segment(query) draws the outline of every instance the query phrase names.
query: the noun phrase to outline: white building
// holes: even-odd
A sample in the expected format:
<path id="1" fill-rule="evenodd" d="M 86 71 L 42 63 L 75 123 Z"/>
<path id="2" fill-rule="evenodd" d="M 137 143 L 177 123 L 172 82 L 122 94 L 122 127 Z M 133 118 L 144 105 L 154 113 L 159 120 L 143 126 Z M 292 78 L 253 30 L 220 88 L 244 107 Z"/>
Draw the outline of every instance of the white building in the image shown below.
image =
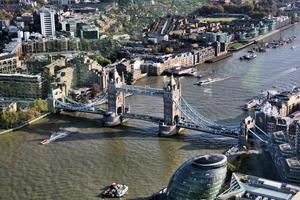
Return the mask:
<path id="1" fill-rule="evenodd" d="M 47 8 L 43 8 L 41 9 L 40 10 L 40 16 L 41 30 L 41 34 L 44 36 L 55 36 L 55 11 Z"/>

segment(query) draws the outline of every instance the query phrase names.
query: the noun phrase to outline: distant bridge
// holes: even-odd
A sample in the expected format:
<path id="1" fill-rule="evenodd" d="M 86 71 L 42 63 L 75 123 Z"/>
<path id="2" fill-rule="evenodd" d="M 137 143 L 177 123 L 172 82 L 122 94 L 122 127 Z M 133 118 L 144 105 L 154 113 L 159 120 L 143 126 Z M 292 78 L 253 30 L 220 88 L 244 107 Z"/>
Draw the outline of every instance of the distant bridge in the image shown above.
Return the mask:
<path id="1" fill-rule="evenodd" d="M 237 138 L 239 134 L 237 131 L 221 125 L 217 124 L 206 118 L 197 111 L 182 97 L 181 92 L 180 82 L 171 77 L 169 81 L 165 83 L 165 85 L 163 89 L 152 88 L 147 86 L 146 87 L 126 85 L 124 82 L 124 77 L 120 77 L 115 70 L 111 72 L 108 87 L 107 94 L 98 97 L 89 103 L 85 104 L 77 102 L 67 97 L 59 98 L 53 96 L 52 107 L 54 112 L 55 110 L 60 109 L 67 111 L 73 111 L 98 114 L 103 116 L 106 125 L 113 126 L 120 124 L 123 119 L 134 119 L 147 121 L 159 124 L 159 132 L 163 135 L 169 135 L 176 134 L 180 128 L 189 129 L 223 136 Z M 164 106 L 163 105 L 164 117 L 162 118 L 139 114 L 131 113 L 128 110 L 125 106 L 125 98 L 128 93 L 133 94 L 155 96 L 163 98 Z M 98 105 L 108 102 L 108 109 L 100 109 Z"/>

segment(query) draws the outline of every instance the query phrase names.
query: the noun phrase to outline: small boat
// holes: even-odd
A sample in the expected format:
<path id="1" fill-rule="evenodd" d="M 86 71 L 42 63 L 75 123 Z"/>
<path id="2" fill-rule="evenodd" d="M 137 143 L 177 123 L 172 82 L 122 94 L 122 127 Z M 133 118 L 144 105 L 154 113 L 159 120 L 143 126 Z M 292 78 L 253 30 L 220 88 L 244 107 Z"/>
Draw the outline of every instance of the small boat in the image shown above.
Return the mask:
<path id="1" fill-rule="evenodd" d="M 49 139 L 45 139 L 40 143 L 44 145 L 46 144 L 50 144 L 49 143 L 54 141 L 58 139 L 61 139 L 69 135 L 69 133 L 65 132 L 55 132 L 57 133 L 53 133 L 50 137 Z"/>
<path id="2" fill-rule="evenodd" d="M 267 51 L 266 48 L 262 47 L 261 46 L 258 50 L 258 52 L 266 52 Z"/>
<path id="3" fill-rule="evenodd" d="M 243 59 L 247 60 L 251 60 L 257 57 L 257 55 L 252 53 L 250 54 L 245 55 L 244 54 Z"/>
<path id="4" fill-rule="evenodd" d="M 260 100 L 254 99 L 252 100 L 251 100 L 244 105 L 243 109 L 247 111 L 248 111 L 257 106 L 259 106 L 260 102 L 258 101 Z"/>
<path id="5" fill-rule="evenodd" d="M 46 139 L 42 141 L 41 144 L 46 145 L 44 144 L 49 144 L 49 139 Z"/>
<path id="6" fill-rule="evenodd" d="M 111 185 L 106 188 L 108 189 L 106 189 L 102 192 L 102 196 L 105 198 L 119 198 L 125 196 L 129 188 L 127 185 L 122 184 L 112 183 Z"/>
<path id="7" fill-rule="evenodd" d="M 195 83 L 195 85 L 199 85 L 200 86 L 208 84 L 214 81 L 212 80 L 214 79 L 209 78 L 207 79 L 201 80 Z"/>

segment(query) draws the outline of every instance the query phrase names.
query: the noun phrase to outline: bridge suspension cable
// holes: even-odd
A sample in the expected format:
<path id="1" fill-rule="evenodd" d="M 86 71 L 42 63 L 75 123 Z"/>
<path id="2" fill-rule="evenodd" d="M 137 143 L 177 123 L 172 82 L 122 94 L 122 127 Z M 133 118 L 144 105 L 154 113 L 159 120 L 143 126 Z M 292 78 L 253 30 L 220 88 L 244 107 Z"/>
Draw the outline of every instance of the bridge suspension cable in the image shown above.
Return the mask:
<path id="1" fill-rule="evenodd" d="M 233 130 L 219 125 L 207 119 L 193 108 L 185 99 L 181 97 L 180 99 L 179 106 L 175 101 L 175 104 L 180 111 L 182 115 L 183 118 L 180 119 L 179 125 L 186 128 L 190 128 L 195 130 L 199 130 L 205 132 L 209 132 L 215 134 L 229 136 L 233 137 L 237 137 L 237 133 Z"/>
<path id="2" fill-rule="evenodd" d="M 250 134 L 251 133 L 257 138 L 264 143 L 267 144 L 267 142 L 268 141 L 264 140 L 253 131 L 250 129 L 249 130 Z"/>

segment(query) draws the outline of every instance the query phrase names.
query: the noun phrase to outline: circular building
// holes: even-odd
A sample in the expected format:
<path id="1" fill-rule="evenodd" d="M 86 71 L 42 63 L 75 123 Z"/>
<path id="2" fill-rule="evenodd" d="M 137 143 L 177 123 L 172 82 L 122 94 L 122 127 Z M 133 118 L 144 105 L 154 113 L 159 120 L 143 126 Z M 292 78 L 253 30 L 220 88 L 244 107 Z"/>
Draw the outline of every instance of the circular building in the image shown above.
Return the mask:
<path id="1" fill-rule="evenodd" d="M 179 168 L 177 170 L 171 179 L 168 185 L 166 192 L 167 200 L 211 200 L 215 199 L 220 190 L 223 183 L 225 179 L 227 170 L 227 156 L 220 154 L 210 154 L 212 155 L 207 155 L 196 157 L 187 161 Z"/>

